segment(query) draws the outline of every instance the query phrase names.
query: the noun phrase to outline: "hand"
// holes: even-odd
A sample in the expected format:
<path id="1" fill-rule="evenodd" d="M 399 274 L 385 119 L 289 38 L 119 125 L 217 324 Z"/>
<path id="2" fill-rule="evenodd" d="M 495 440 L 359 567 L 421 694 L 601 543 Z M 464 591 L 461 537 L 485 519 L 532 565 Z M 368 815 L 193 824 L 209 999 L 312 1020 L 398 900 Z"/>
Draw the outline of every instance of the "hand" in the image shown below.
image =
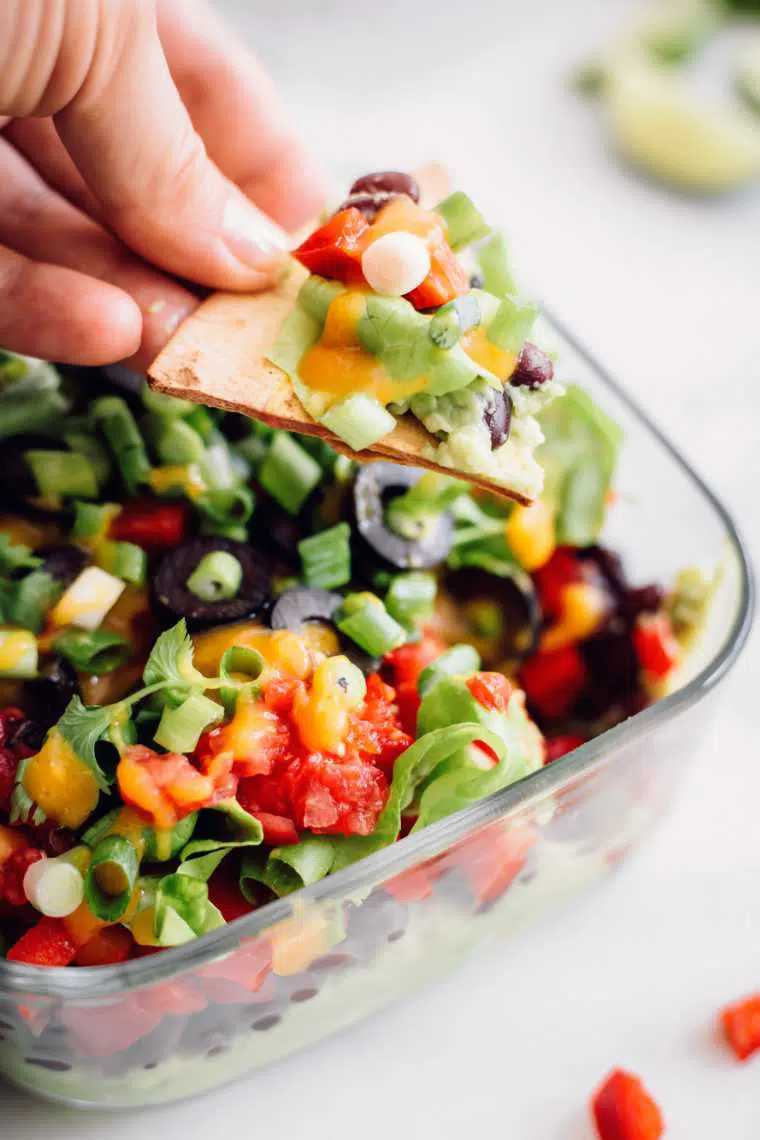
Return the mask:
<path id="1" fill-rule="evenodd" d="M 96 365 L 129 358 L 136 368 L 145 368 L 184 317 L 199 303 L 195 294 L 176 277 L 205 287 L 251 291 L 267 286 L 284 261 L 285 234 L 317 211 L 323 199 L 319 177 L 283 122 L 270 82 L 203 0 L 0 0 L 0 329 L 0 347 L 70 363 Z"/>

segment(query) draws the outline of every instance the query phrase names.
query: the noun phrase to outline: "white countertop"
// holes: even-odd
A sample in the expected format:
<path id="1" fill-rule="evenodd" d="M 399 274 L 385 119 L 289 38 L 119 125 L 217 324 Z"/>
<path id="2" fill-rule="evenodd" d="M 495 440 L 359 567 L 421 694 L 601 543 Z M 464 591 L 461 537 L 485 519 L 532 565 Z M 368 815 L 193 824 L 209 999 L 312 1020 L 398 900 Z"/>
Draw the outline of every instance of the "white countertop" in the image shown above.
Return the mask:
<path id="1" fill-rule="evenodd" d="M 760 771 L 756 729 L 760 644 L 756 636 L 714 705 L 715 718 L 674 812 L 648 844 L 618 874 L 502 947 L 476 957 L 442 983 L 318 1048 L 186 1106 L 122 1116 L 76 1114 L 1 1089 L 0 1135 L 19 1140 L 117 1140 L 263 1136 L 297 1140 L 416 1138 L 454 1140 L 474 1131 L 506 1140 L 593 1140 L 585 1108 L 590 1091 L 618 1063 L 640 1073 L 663 1105 L 673 1140 L 756 1140 L 760 1132 L 760 1061 L 745 1067 L 733 1061 L 713 1030 L 720 1005 L 760 988 L 760 895 L 758 891 Z M 305 0 L 221 0 L 275 70 L 300 121 L 330 165 L 350 171 L 452 155 L 467 187 L 507 228 L 519 260 L 548 302 L 643 403 L 734 510 L 760 561 L 758 425 L 760 414 L 760 260 L 760 191 L 715 201 L 684 200 L 630 176 L 610 159 L 594 111 L 572 97 L 562 83 L 569 66 L 603 35 L 626 6 L 598 0 L 455 3 L 449 0 L 368 4 Z"/>

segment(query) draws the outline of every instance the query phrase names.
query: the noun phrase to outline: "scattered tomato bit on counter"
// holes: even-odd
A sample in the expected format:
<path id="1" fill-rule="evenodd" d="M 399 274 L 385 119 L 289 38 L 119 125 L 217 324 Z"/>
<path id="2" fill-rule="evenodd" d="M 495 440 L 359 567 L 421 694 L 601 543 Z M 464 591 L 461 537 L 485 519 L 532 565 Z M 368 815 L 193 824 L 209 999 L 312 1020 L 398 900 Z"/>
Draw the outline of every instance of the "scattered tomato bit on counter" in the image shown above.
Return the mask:
<path id="1" fill-rule="evenodd" d="M 760 1050 L 760 993 L 744 999 L 724 1009 L 720 1016 L 722 1029 L 726 1039 L 738 1059 L 744 1061 Z"/>
<path id="2" fill-rule="evenodd" d="M 665 1128 L 661 1111 L 638 1077 L 618 1068 L 607 1077 L 592 1098 L 591 1109 L 599 1140 L 658 1140 L 664 1134 Z"/>

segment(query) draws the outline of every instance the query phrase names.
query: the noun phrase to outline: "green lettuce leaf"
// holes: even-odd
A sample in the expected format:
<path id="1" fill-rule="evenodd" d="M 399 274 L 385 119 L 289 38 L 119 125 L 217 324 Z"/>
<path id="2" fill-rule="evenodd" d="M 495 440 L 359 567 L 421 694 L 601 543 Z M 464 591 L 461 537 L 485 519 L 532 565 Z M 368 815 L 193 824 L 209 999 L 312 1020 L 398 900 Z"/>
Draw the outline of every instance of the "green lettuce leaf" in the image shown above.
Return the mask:
<path id="1" fill-rule="evenodd" d="M 263 853 L 250 853 L 245 856 L 240 874 L 240 887 L 243 894 L 249 901 L 256 901 L 251 889 L 251 882 L 264 884 L 280 897 L 317 882 L 326 876 L 332 869 L 337 841 L 334 837 L 326 836 L 305 835 L 298 843 L 275 848 L 267 855 Z"/>
<path id="2" fill-rule="evenodd" d="M 555 508 L 557 537 L 561 543 L 578 546 L 592 545 L 598 538 L 604 523 L 608 493 L 611 485 L 622 435 L 620 427 L 602 411 L 582 388 L 571 384 L 563 397 L 550 404 L 539 417 L 546 440 L 536 454 L 545 474 L 544 500 Z"/>
<path id="3" fill-rule="evenodd" d="M 175 946 L 191 940 L 224 924 L 224 918 L 208 899 L 208 888 L 206 882 L 180 874 L 172 874 L 160 879 L 155 892 L 154 906 L 155 910 L 154 931 L 155 936 L 163 946 Z"/>
<path id="4" fill-rule="evenodd" d="M 399 835 L 402 813 L 411 804 L 420 785 L 431 777 L 445 763 L 475 741 L 481 741 L 491 747 L 501 763 L 506 761 L 506 747 L 502 738 L 481 724 L 461 723 L 454 726 L 436 729 L 423 735 L 397 759 L 388 799 L 373 832 L 367 836 L 354 836 L 337 839 L 332 871 L 336 871 L 393 843 Z"/>
<path id="5" fill-rule="evenodd" d="M 78 695 L 72 698 L 62 716 L 51 731 L 58 731 L 64 738 L 76 754 L 92 772 L 101 791 L 108 792 L 109 783 L 96 758 L 96 744 L 105 738 L 112 723 L 113 706 L 93 707 L 87 708 Z"/>

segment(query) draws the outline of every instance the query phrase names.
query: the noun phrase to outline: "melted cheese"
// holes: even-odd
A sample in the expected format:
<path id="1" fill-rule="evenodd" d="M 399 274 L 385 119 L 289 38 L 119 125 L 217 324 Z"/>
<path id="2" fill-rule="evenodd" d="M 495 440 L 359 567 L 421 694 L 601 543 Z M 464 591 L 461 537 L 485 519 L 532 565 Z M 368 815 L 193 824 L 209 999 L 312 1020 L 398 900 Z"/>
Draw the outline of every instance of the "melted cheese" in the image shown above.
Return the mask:
<path id="1" fill-rule="evenodd" d="M 462 348 L 473 361 L 484 369 L 492 373 L 505 382 L 513 372 L 517 363 L 517 358 L 516 354 L 502 350 L 488 340 L 486 330 L 482 326 L 472 330 L 464 335 L 461 342 Z"/>

